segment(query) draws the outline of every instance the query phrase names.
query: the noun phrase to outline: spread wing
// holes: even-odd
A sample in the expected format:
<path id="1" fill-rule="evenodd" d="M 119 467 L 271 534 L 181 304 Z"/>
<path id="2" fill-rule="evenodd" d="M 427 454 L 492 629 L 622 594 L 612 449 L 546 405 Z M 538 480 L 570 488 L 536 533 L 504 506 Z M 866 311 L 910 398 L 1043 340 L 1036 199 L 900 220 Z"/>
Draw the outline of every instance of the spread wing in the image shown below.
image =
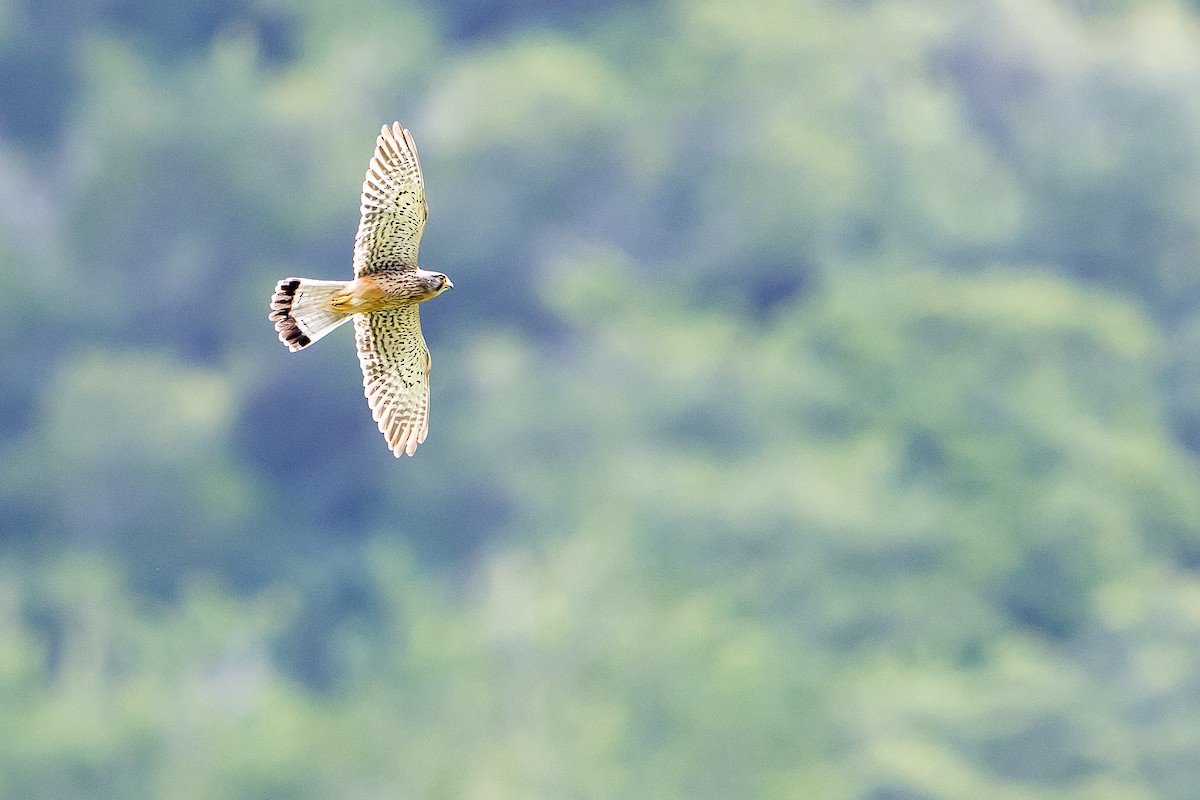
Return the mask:
<path id="1" fill-rule="evenodd" d="M 423 177 L 414 143 L 410 133 L 396 121 L 391 128 L 382 127 L 362 188 L 361 217 L 354 248 L 354 272 L 355 278 L 385 268 L 416 264 L 419 244 L 427 216 Z"/>
<path id="2" fill-rule="evenodd" d="M 359 358 L 364 377 L 364 389 L 372 414 L 392 451 L 398 458 L 403 451 L 412 456 L 418 444 L 425 440 L 428 428 L 430 356 L 420 329 L 418 306 L 414 304 L 396 309 L 353 316 Z"/>

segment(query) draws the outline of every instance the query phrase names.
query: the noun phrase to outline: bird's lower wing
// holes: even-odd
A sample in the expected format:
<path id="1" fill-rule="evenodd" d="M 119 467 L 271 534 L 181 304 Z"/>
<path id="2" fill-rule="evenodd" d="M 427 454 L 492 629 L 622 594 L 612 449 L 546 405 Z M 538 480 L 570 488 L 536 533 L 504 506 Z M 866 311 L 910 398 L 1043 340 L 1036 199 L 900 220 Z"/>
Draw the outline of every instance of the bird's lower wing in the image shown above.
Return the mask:
<path id="1" fill-rule="evenodd" d="M 364 378 L 364 391 L 373 416 L 393 453 L 399 458 L 401 452 L 413 455 L 418 444 L 425 440 L 428 428 L 430 356 L 421 332 L 418 307 L 413 305 L 398 309 L 355 315 L 354 322 L 358 354 Z"/>

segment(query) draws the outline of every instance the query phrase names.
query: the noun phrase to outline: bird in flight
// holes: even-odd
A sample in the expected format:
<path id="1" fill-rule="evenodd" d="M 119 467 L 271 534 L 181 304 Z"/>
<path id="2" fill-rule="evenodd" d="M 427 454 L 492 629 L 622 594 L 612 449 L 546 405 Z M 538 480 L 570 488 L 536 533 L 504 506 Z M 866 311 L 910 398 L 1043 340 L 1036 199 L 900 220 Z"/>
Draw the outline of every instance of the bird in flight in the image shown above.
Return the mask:
<path id="1" fill-rule="evenodd" d="M 425 441 L 428 429 L 430 356 L 420 328 L 419 304 L 454 286 L 445 274 L 420 268 L 417 264 L 419 243 L 427 216 L 423 177 L 411 133 L 396 122 L 380 131 L 362 188 L 361 217 L 353 250 L 353 281 L 333 281 L 291 277 L 278 281 L 272 298 L 270 315 L 281 340 L 291 351 L 302 350 L 348 320 L 353 320 L 365 394 L 373 417 L 395 456 L 413 455 L 418 445 Z"/>

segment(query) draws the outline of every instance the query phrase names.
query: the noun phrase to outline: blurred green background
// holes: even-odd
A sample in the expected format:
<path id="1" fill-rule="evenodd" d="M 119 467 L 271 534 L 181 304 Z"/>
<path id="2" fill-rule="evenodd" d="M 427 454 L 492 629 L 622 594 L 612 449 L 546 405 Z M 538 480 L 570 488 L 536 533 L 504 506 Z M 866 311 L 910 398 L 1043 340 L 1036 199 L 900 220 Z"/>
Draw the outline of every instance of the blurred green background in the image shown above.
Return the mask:
<path id="1" fill-rule="evenodd" d="M 424 0 L 0 0 L 0 797 L 297 800 L 609 798 L 1124 799 L 1197 797 L 1200 772 L 1200 2 L 1145 0 Z M 394 460 L 370 419 L 348 328 L 296 356 L 284 350 L 265 316 L 276 278 L 348 276 L 361 181 L 379 126 L 396 118 L 415 131 L 432 207 L 421 264 L 450 274 L 458 288 L 423 309 L 434 361 L 431 434 L 414 459 Z"/>

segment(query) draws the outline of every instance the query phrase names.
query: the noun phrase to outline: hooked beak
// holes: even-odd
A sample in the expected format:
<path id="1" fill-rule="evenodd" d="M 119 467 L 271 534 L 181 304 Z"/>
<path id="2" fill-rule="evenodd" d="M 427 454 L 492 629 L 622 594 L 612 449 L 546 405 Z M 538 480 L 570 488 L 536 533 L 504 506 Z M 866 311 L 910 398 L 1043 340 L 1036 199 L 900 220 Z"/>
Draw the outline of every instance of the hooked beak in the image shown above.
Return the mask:
<path id="1" fill-rule="evenodd" d="M 448 289 L 453 289 L 454 287 L 453 283 L 452 282 L 449 278 L 450 277 L 446 277 L 445 284 L 445 288 Z"/>

